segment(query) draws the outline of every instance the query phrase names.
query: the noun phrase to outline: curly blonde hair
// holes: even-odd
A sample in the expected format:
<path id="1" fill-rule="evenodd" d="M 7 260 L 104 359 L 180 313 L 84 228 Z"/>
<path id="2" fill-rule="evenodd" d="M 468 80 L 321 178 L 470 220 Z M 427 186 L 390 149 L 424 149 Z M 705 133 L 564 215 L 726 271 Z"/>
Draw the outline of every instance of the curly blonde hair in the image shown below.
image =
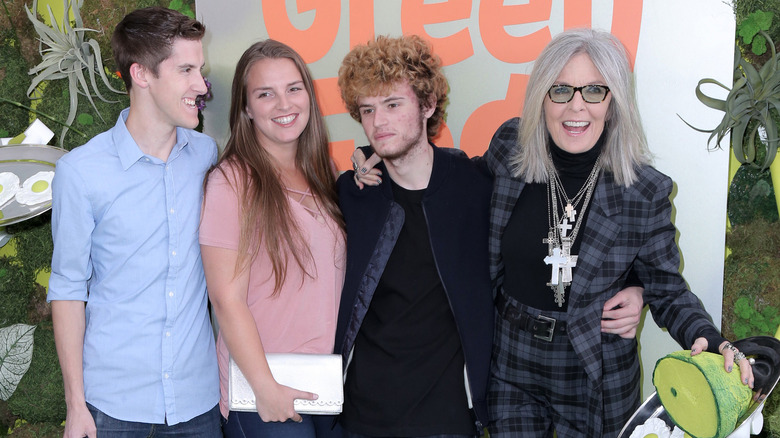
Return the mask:
<path id="1" fill-rule="evenodd" d="M 355 46 L 345 57 L 339 70 L 338 84 L 340 88 L 342 98 L 353 119 L 361 121 L 358 104 L 358 99 L 362 96 L 376 96 L 386 94 L 397 83 L 408 82 L 419 101 L 421 108 L 428 108 L 431 101 L 435 100 L 435 111 L 427 122 L 427 135 L 429 140 L 437 134 L 444 120 L 446 112 L 448 85 L 447 80 L 442 71 L 441 60 L 434 54 L 430 45 L 418 35 L 395 37 L 380 36 L 364 45 Z"/>

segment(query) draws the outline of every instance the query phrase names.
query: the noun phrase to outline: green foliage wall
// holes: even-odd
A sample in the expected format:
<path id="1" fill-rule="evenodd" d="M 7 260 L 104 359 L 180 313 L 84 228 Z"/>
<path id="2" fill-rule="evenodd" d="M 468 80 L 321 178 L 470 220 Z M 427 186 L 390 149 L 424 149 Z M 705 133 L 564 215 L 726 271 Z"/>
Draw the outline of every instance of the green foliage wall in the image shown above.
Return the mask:
<path id="1" fill-rule="evenodd" d="M 731 251 L 730 256 L 726 259 L 724 285 L 725 290 L 723 308 L 723 331 L 726 338 L 737 339 L 758 335 L 773 336 L 780 322 L 780 227 L 777 222 L 768 222 L 759 218 L 752 222 L 735 226 L 727 236 L 727 245 Z"/>
<path id="2" fill-rule="evenodd" d="M 734 0 L 733 5 L 737 24 L 741 23 L 751 14 L 756 11 L 760 11 L 769 12 L 774 14 L 774 19 L 767 33 L 776 42 L 780 41 L 780 0 Z M 768 55 L 758 56 L 753 55 L 750 47 L 742 43 L 739 39 L 737 43 L 740 47 L 742 53 L 754 64 L 762 64 Z"/>

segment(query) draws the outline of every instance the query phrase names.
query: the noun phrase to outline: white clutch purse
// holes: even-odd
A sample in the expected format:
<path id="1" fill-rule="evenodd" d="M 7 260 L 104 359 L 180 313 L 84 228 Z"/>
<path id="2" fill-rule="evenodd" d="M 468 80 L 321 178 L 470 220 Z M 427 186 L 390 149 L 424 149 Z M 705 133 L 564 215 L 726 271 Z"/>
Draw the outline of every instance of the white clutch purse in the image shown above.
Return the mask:
<path id="1" fill-rule="evenodd" d="M 295 399 L 294 404 L 295 411 L 301 414 L 312 414 L 329 415 L 341 413 L 343 402 L 342 355 L 334 354 L 274 353 L 267 353 L 266 358 L 274 379 L 280 384 L 300 390 L 314 393 L 318 395 L 318 400 L 307 400 Z M 229 361 L 229 409 L 235 411 L 256 411 L 256 400 L 253 390 L 240 370 L 231 357 Z"/>

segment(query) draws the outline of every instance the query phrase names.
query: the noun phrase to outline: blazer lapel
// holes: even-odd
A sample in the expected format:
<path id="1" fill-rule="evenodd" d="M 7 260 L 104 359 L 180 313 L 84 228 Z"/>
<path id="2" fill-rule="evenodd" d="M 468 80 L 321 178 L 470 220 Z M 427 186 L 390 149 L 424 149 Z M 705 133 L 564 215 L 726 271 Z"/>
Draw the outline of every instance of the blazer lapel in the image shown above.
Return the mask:
<path id="1" fill-rule="evenodd" d="M 611 173 L 603 173 L 596 187 L 585 228 L 583 233 L 568 304 L 569 322 L 569 336 L 575 349 L 585 365 L 585 370 L 591 379 L 597 380 L 601 379 L 601 366 L 600 327 L 598 323 L 601 317 L 602 308 L 593 307 L 594 303 L 601 302 L 589 292 L 593 282 L 602 280 L 598 275 L 604 268 L 608 253 L 614 246 L 622 226 L 613 218 L 622 212 L 622 188 L 614 183 Z M 599 295 L 604 288 L 598 286 Z"/>
<path id="2" fill-rule="evenodd" d="M 569 307 L 577 308 L 577 302 L 581 300 L 605 262 L 607 254 L 613 247 L 621 228 L 620 224 L 612 218 L 622 212 L 622 188 L 614 183 L 611 174 L 603 174 L 594 192 L 592 203 L 583 234 L 574 275 Z"/>

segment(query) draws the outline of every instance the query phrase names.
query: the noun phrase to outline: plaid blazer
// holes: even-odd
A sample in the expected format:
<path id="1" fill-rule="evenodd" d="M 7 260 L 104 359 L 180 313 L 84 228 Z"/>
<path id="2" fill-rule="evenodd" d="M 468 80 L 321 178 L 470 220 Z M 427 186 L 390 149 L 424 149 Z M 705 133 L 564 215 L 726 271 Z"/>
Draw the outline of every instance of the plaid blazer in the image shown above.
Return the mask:
<path id="1" fill-rule="evenodd" d="M 602 419 L 611 415 L 605 411 L 604 397 L 614 397 L 619 394 L 638 393 L 639 380 L 604 374 L 604 358 L 621 357 L 611 349 L 636 348 L 636 340 L 625 340 L 616 335 L 600 334 L 600 321 L 605 301 L 622 289 L 627 274 L 632 266 L 645 286 L 644 300 L 649 305 L 653 318 L 660 327 L 666 327 L 673 338 L 688 349 L 697 337 L 710 330 L 717 331 L 698 299 L 688 288 L 679 272 L 680 258 L 675 240 L 676 230 L 671 221 L 672 206 L 669 198 L 672 188 L 671 179 L 649 166 L 638 168 L 638 180 L 630 187 L 618 186 L 610 172 L 604 171 L 599 177 L 583 232 L 577 265 L 573 272 L 573 281 L 568 297 L 568 335 L 588 377 L 591 393 L 588 403 L 592 415 L 588 420 L 588 436 L 602 436 Z M 504 123 L 494 135 L 485 158 L 495 177 L 491 206 L 489 238 L 490 266 L 494 295 L 501 289 L 505 270 L 500 251 L 502 235 L 525 183 L 522 179 L 510 176 L 509 158 L 517 144 L 519 118 L 513 118 Z M 638 367 L 637 354 L 632 354 L 633 360 L 622 367 L 627 377 L 635 374 L 629 370 Z"/>

